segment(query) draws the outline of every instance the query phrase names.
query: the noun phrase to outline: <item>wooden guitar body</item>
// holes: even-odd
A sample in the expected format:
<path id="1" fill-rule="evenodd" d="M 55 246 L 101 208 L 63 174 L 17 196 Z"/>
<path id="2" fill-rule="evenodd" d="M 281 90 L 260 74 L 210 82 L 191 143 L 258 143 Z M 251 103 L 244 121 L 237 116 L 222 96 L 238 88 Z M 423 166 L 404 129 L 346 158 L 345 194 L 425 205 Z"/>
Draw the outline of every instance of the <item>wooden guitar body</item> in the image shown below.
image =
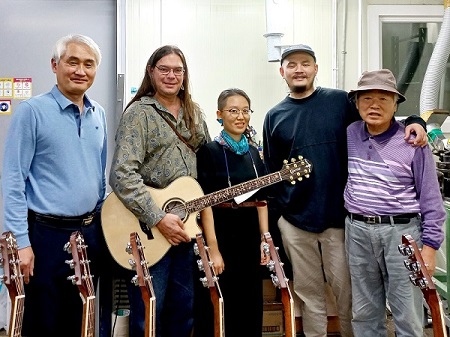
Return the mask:
<path id="1" fill-rule="evenodd" d="M 251 191 L 285 180 L 294 183 L 298 180 L 302 180 L 304 175 L 307 179 L 312 169 L 312 164 L 306 159 L 300 157 L 299 161 L 291 160 L 290 164 L 286 161 L 282 170 L 205 195 L 197 181 L 191 177 L 180 177 L 163 189 L 146 188 L 157 206 L 165 212 L 178 215 L 184 223 L 186 231 L 191 238 L 195 238 L 197 233 L 202 233 L 196 222 L 197 213 L 205 208 L 219 204 Z M 144 233 L 140 237 L 146 250 L 147 265 L 151 266 L 158 262 L 168 251 L 171 245 L 155 226 L 151 230 L 151 235 L 147 236 L 142 230 L 138 220 L 132 212 L 128 210 L 114 193 L 110 193 L 102 206 L 101 216 L 103 233 L 109 250 L 115 261 L 124 268 L 131 269 L 128 261 L 128 257 L 123 248 L 127 245 L 130 232 Z"/>

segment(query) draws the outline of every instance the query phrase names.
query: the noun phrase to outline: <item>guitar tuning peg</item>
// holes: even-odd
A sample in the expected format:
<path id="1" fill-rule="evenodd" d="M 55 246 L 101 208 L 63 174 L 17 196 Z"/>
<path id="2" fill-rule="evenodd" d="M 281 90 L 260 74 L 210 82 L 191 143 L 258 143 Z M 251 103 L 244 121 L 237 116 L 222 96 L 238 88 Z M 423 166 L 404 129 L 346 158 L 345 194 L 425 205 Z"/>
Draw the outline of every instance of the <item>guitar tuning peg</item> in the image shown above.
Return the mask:
<path id="1" fill-rule="evenodd" d="M 128 242 L 125 249 L 126 252 L 131 255 L 132 253 L 132 249 L 131 244 L 132 243 Z"/>
<path id="2" fill-rule="evenodd" d="M 138 276 L 136 275 L 132 277 L 131 282 L 133 284 L 136 286 L 138 285 Z"/>
<path id="3" fill-rule="evenodd" d="M 283 164 L 286 164 L 284 165 L 288 164 L 288 160 L 284 159 L 286 160 L 283 160 Z"/>
<path id="4" fill-rule="evenodd" d="M 291 158 L 291 162 L 294 163 L 296 162 L 296 159 L 295 158 Z"/>
<path id="5" fill-rule="evenodd" d="M 77 276 L 73 275 L 72 275 L 68 277 L 67 276 L 67 280 L 71 281 L 73 285 L 74 284 L 75 285 L 78 279 Z"/>
<path id="6" fill-rule="evenodd" d="M 63 250 L 69 253 L 71 253 L 71 244 L 72 243 L 68 242 L 64 245 Z"/>
<path id="7" fill-rule="evenodd" d="M 270 248 L 269 244 L 265 243 L 263 245 L 263 250 L 266 256 L 270 256 Z"/>
<path id="8" fill-rule="evenodd" d="M 293 185 L 295 185 L 296 181 L 295 183 L 295 180 L 292 180 L 291 183 Z"/>
<path id="9" fill-rule="evenodd" d="M 65 260 L 65 263 L 69 265 L 71 269 L 74 269 L 75 265 L 74 260 L 72 259 L 70 260 Z"/>
<path id="10" fill-rule="evenodd" d="M 308 174 L 307 174 L 303 177 L 308 178 L 311 176 Z"/>
<path id="11" fill-rule="evenodd" d="M 281 284 L 277 276 L 273 274 L 271 276 L 272 282 L 275 287 L 280 288 L 281 286 Z"/>
<path id="12" fill-rule="evenodd" d="M 197 259 L 198 268 L 200 271 L 204 271 L 204 267 L 201 259 L 199 259 L 198 261 Z"/>
<path id="13" fill-rule="evenodd" d="M 208 287 L 208 281 L 206 277 L 203 277 L 199 279 L 204 287 Z"/>
<path id="14" fill-rule="evenodd" d="M 131 266 L 133 270 L 136 268 L 136 261 L 132 259 L 129 259 L 128 262 L 130 266 Z"/>
<path id="15" fill-rule="evenodd" d="M 303 160 L 303 156 L 299 155 L 298 158 L 299 160 Z"/>
<path id="16" fill-rule="evenodd" d="M 272 260 L 270 260 L 266 265 L 269 271 L 272 272 L 275 268 L 275 262 Z"/>
<path id="17" fill-rule="evenodd" d="M 199 255 L 199 251 L 198 244 L 196 243 L 194 243 L 193 250 L 194 248 L 194 253 L 195 255 Z"/>

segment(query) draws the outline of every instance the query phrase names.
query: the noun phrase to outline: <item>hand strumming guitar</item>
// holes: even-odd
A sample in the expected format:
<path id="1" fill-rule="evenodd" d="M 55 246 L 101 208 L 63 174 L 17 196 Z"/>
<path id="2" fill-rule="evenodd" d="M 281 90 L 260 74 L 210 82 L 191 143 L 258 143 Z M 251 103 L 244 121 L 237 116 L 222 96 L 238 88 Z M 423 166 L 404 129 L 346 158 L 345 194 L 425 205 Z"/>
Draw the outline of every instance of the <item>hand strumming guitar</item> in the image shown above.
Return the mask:
<path id="1" fill-rule="evenodd" d="M 184 229 L 184 224 L 181 220 L 178 215 L 167 213 L 156 225 L 161 233 L 167 240 L 171 245 L 177 245 L 182 242 L 190 242 L 191 238 Z"/>
<path id="2" fill-rule="evenodd" d="M 18 250 L 20 265 L 21 270 L 24 277 L 24 281 L 27 285 L 28 284 L 30 280 L 30 276 L 33 276 L 34 268 L 34 259 L 35 259 L 33 251 L 31 246 L 29 246 Z"/>

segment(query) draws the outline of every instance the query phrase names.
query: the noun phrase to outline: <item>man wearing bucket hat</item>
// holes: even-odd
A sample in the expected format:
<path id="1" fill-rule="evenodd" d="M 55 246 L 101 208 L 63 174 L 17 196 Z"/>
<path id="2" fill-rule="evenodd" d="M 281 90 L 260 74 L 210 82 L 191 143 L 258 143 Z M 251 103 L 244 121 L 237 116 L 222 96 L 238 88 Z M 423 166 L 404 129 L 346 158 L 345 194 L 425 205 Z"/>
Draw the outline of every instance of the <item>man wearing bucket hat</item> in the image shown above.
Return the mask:
<path id="1" fill-rule="evenodd" d="M 306 336 L 325 337 L 327 332 L 326 284 L 330 285 L 336 298 L 341 337 L 353 336 L 351 320 L 351 294 L 350 277 L 345 250 L 344 237 L 345 218 L 347 213 L 344 207 L 343 193 L 347 177 L 347 160 L 346 127 L 360 117 L 353 103 L 348 99 L 346 91 L 313 86 L 318 70 L 315 53 L 311 47 L 301 44 L 287 48 L 282 54 L 280 72 L 289 87 L 289 95 L 267 113 L 264 123 L 263 134 L 263 142 L 264 160 L 269 172 L 276 172 L 281 168 L 285 159 L 297 158 L 300 154 L 311 161 L 314 167 L 310 177 L 299 184 L 294 185 L 282 183 L 273 185 L 270 206 L 270 218 L 277 222 L 278 228 L 270 228 L 271 232 L 279 229 L 284 249 L 292 266 L 294 291 L 298 298 L 301 308 L 303 332 Z M 417 132 L 417 138 L 409 141 L 421 146 L 426 145 L 426 134 L 423 119 L 410 117 L 411 122 L 421 121 L 423 126 L 416 124 L 408 126 L 404 136 L 408 136 L 412 129 Z"/>
<path id="2" fill-rule="evenodd" d="M 345 206 L 349 212 L 346 221 L 346 247 L 348 254 L 352 288 L 353 314 L 352 326 L 356 336 L 387 336 L 385 310 L 386 299 L 388 301 L 395 321 L 396 337 L 406 337 L 423 336 L 423 317 L 422 294 L 420 290 L 409 282 L 409 272 L 403 265 L 404 256 L 397 249 L 403 234 L 410 234 L 422 249 L 422 256 L 429 273 L 433 274 L 436 265 L 435 255 L 444 239 L 443 226 L 446 217 L 438 182 L 434 159 L 430 147 L 411 147 L 404 140 L 404 125 L 395 120 L 394 115 L 399 104 L 407 99 L 397 89 L 395 77 L 390 70 L 383 69 L 363 73 L 359 80 L 357 89 L 349 92 L 348 97 L 354 100 L 357 108 L 363 120 L 355 122 L 348 127 L 347 131 L 349 176 L 344 194 Z"/>

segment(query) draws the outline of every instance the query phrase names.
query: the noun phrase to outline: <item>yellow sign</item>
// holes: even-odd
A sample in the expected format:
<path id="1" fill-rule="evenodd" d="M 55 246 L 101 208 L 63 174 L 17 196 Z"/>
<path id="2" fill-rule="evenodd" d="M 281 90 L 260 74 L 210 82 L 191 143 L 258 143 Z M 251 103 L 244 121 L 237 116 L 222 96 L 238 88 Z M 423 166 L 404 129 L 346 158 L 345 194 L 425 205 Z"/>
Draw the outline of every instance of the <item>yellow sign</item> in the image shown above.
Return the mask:
<path id="1" fill-rule="evenodd" d="M 0 78 L 0 97 L 5 98 L 13 98 L 13 78 Z"/>

